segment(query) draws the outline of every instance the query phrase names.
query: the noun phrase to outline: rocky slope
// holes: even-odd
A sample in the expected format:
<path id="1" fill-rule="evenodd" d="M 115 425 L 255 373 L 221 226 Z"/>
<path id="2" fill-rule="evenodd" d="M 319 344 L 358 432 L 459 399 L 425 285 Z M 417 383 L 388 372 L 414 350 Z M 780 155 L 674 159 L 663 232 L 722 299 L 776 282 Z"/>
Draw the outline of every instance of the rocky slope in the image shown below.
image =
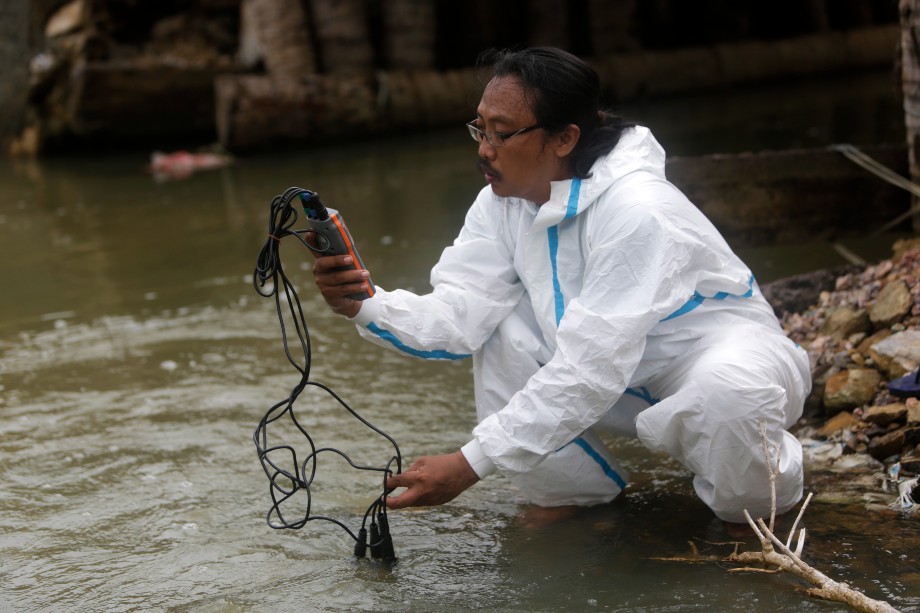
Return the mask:
<path id="1" fill-rule="evenodd" d="M 892 258 L 863 268 L 852 267 L 809 276 L 808 283 L 797 277 L 766 286 L 763 291 L 780 315 L 785 332 L 808 352 L 813 372 L 813 389 L 796 433 L 803 444 L 812 489 L 825 489 L 817 494 L 819 499 L 865 502 L 870 507 L 913 513 L 918 507 L 914 500 L 920 501 L 917 477 L 920 471 L 920 384 L 914 375 L 920 365 L 920 238 L 895 243 Z M 809 284 L 818 298 L 805 308 L 800 308 Z"/>

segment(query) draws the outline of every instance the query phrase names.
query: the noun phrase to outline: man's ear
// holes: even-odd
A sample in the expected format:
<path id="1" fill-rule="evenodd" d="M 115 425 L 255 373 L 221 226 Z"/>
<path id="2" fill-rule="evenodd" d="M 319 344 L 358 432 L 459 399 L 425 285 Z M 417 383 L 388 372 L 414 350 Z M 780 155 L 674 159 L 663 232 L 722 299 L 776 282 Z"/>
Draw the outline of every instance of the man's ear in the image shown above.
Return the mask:
<path id="1" fill-rule="evenodd" d="M 568 156 L 574 149 L 577 144 L 580 137 L 580 128 L 574 124 L 568 124 L 562 132 L 556 135 L 557 140 L 556 153 L 557 157 L 562 158 Z"/>

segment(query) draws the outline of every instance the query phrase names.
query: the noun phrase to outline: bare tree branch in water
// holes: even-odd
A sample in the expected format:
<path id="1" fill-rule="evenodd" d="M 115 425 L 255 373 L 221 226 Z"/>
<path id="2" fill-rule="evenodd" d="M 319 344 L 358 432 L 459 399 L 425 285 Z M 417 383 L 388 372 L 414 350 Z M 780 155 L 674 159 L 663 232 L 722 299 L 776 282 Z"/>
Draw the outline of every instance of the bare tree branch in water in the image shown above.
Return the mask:
<path id="1" fill-rule="evenodd" d="M 831 579 L 801 559 L 805 538 L 805 527 L 799 531 L 795 551 L 791 549 L 792 540 L 796 533 L 796 529 L 812 496 L 808 495 L 791 529 L 786 544 L 779 540 L 773 532 L 776 512 L 775 480 L 779 464 L 779 453 L 776 447 L 775 457 L 771 457 L 770 447 L 766 434 L 766 422 L 762 419 L 760 423 L 760 431 L 770 479 L 772 504 L 769 527 L 761 517 L 754 521 L 746 509 L 744 513 L 748 523 L 760 541 L 762 552 L 736 552 L 727 557 L 728 561 L 743 564 L 760 564 L 793 574 L 811 583 L 814 587 L 808 590 L 809 595 L 831 601 L 844 603 L 861 612 L 874 613 L 897 613 L 897 610 L 885 602 L 873 599 L 843 583 Z M 761 572 L 761 567 L 732 569 L 736 571 L 751 570 Z"/>

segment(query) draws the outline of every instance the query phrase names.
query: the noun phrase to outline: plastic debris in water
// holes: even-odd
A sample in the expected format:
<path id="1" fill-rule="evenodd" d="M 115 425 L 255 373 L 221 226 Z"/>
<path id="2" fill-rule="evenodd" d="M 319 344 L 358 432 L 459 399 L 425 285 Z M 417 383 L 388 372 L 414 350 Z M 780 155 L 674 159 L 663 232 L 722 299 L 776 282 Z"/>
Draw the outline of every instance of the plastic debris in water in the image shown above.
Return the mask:
<path id="1" fill-rule="evenodd" d="M 204 170 L 211 170 L 225 167 L 233 163 L 233 157 L 223 154 L 206 152 L 196 153 L 182 150 L 177 152 L 166 153 L 158 151 L 153 152 L 148 169 L 157 181 L 183 179 L 190 177 L 193 173 Z"/>
<path id="2" fill-rule="evenodd" d="M 897 483 L 899 479 L 899 475 L 901 467 L 900 462 L 897 462 L 890 467 L 889 466 L 888 472 L 888 476 L 891 481 Z"/>
<path id="3" fill-rule="evenodd" d="M 898 502 L 902 510 L 908 512 L 913 512 L 918 505 L 912 498 L 912 491 L 917 486 L 920 481 L 920 477 L 915 477 L 915 478 L 901 482 L 898 486 L 899 497 Z"/>

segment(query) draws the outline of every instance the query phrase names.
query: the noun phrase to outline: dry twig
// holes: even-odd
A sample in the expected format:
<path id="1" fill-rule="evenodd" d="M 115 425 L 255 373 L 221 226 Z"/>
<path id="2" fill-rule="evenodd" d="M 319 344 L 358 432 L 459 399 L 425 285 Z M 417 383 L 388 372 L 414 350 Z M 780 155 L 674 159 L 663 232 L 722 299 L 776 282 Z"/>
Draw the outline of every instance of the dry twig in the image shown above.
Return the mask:
<path id="1" fill-rule="evenodd" d="M 857 611 L 870 613 L 898 613 L 895 609 L 885 602 L 873 599 L 843 583 L 838 582 L 828 577 L 802 560 L 800 556 L 804 546 L 805 528 L 800 530 L 795 552 L 790 549 L 796 528 L 811 498 L 811 493 L 804 503 L 793 525 L 785 544 L 773 534 L 776 505 L 775 483 L 779 465 L 779 450 L 776 446 L 775 459 L 771 457 L 766 432 L 766 422 L 762 419 L 760 423 L 760 431 L 769 474 L 771 490 L 771 514 L 769 527 L 763 519 L 754 520 L 745 509 L 744 513 L 747 521 L 761 542 L 762 551 L 735 553 L 728 557 L 728 561 L 744 564 L 764 564 L 795 575 L 811 583 L 814 587 L 807 591 L 810 595 L 832 601 L 848 604 Z"/>

